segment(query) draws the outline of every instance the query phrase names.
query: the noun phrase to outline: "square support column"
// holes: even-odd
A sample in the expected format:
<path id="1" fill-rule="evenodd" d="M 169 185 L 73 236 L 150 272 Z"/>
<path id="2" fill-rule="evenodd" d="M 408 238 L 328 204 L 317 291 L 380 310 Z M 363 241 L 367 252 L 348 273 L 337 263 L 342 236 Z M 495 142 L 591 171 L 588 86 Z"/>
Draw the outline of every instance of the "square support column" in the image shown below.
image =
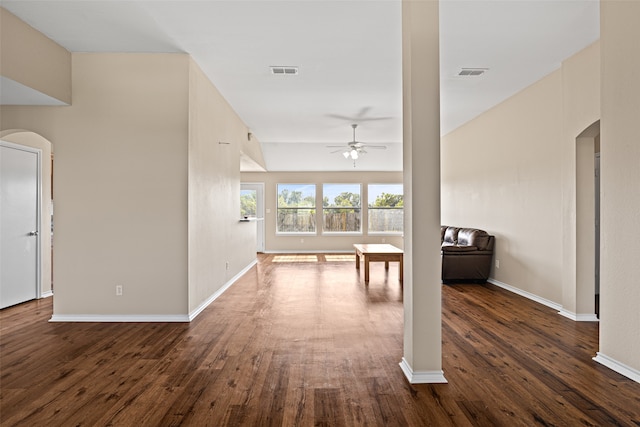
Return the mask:
<path id="1" fill-rule="evenodd" d="M 403 157 L 405 208 L 404 336 L 404 354 L 401 366 L 410 383 L 446 383 L 442 369 L 441 327 L 440 232 L 440 127 L 439 66 L 439 3 L 435 1 L 406 1 L 402 2 L 403 60 Z"/>

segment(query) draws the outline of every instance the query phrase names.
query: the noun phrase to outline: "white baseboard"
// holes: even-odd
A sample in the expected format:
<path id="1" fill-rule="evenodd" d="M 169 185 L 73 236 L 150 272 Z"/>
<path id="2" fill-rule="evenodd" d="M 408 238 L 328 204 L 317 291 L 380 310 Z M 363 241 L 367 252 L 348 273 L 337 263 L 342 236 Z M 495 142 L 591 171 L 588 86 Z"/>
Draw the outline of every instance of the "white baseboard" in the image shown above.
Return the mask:
<path id="1" fill-rule="evenodd" d="M 499 287 L 539 303 L 558 311 L 559 314 L 574 321 L 585 322 L 599 322 L 599 320 L 595 314 L 589 314 L 585 313 L 579 314 L 571 312 L 563 308 L 562 305 L 514 287 L 512 286 L 491 278 L 486 281 Z"/>
<path id="2" fill-rule="evenodd" d="M 403 357 L 401 362 L 399 364 L 410 384 L 444 383 L 447 383 L 447 381 L 442 370 L 436 371 L 432 371 L 414 372 L 413 370 L 405 358 Z"/>
<path id="3" fill-rule="evenodd" d="M 640 371 L 630 367 L 613 359 L 600 352 L 597 352 L 595 357 L 593 357 L 593 360 L 603 365 L 636 382 L 640 384 Z"/>
<path id="4" fill-rule="evenodd" d="M 85 314 L 83 315 L 52 315 L 50 322 L 148 322 L 190 322 L 211 303 L 221 295 L 236 281 L 258 262 L 256 259 L 226 283 L 210 297 L 188 315 L 178 314 L 180 315 L 120 315 L 116 314 L 102 315 Z"/>
<path id="5" fill-rule="evenodd" d="M 50 290 L 41 293 L 40 298 L 46 298 L 51 297 L 53 296 L 53 292 L 54 291 Z"/>
<path id="6" fill-rule="evenodd" d="M 355 254 L 354 248 L 350 250 L 286 250 L 264 251 L 263 254 L 325 254 L 346 253 Z"/>
<path id="7" fill-rule="evenodd" d="M 198 315 L 208 306 L 226 291 L 232 285 L 250 269 L 257 264 L 257 259 L 254 259 L 251 263 L 242 270 L 232 278 L 213 294 L 209 298 L 203 302 L 194 310 L 190 313 L 188 317 L 189 321 L 191 321 Z"/>
<path id="8" fill-rule="evenodd" d="M 491 278 L 486 281 L 499 287 L 524 297 L 544 305 L 558 311 L 562 309 L 561 305 L 531 293 L 522 290 L 507 284 Z"/>
<path id="9" fill-rule="evenodd" d="M 100 322 L 104 323 L 113 322 L 143 323 L 148 322 L 189 322 L 189 317 L 185 315 L 168 315 L 164 314 L 156 315 L 120 315 L 116 314 L 102 315 L 91 314 L 77 315 L 66 315 L 54 314 L 48 322 Z"/>
<path id="10" fill-rule="evenodd" d="M 598 317 L 594 314 L 577 314 L 569 311 L 563 308 L 557 313 L 574 321 L 583 322 L 599 322 Z"/>

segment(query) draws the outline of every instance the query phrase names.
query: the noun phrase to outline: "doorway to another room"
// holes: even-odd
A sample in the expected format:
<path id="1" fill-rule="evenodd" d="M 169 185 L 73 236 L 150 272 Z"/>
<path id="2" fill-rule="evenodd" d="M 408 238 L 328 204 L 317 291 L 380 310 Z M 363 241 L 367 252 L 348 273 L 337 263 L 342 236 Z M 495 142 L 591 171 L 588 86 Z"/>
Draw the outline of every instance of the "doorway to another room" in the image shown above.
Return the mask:
<path id="1" fill-rule="evenodd" d="M 40 252 L 41 242 L 40 233 L 46 230 L 39 230 L 41 210 L 41 150 L 0 140 L 0 232 L 1 236 L 0 287 L 0 309 L 40 297 L 40 273 L 41 269 Z"/>
<path id="2" fill-rule="evenodd" d="M 254 220 L 256 223 L 256 252 L 261 253 L 265 251 L 264 206 L 264 183 L 241 183 L 241 190 L 240 194 L 241 200 L 241 216 L 246 219 Z"/>

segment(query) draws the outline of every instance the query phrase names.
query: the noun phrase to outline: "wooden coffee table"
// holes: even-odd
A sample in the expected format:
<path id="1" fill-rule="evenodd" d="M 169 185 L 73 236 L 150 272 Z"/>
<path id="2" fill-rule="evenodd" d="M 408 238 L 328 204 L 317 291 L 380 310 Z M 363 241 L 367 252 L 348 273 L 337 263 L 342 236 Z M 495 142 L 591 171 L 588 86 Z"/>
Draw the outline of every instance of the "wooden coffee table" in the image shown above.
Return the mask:
<path id="1" fill-rule="evenodd" d="M 389 270 L 389 262 L 399 262 L 399 279 L 401 283 L 403 280 L 403 251 L 400 249 L 389 244 L 354 244 L 356 259 L 356 269 L 360 269 L 360 257 L 364 257 L 365 271 L 365 283 L 369 283 L 369 262 L 385 262 L 385 269 Z"/>

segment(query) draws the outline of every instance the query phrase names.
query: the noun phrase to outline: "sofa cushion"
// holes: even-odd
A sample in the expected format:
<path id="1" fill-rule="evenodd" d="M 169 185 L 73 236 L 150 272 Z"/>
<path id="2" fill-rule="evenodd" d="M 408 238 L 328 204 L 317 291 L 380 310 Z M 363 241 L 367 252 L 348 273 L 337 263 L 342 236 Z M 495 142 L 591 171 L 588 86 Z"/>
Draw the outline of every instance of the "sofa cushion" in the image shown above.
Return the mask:
<path id="1" fill-rule="evenodd" d="M 458 233 L 460 229 L 457 227 L 447 227 L 444 236 L 443 244 L 448 245 L 454 245 L 458 244 Z"/>
<path id="2" fill-rule="evenodd" d="M 444 245 L 441 247 L 442 253 L 446 253 L 450 254 L 455 253 L 474 252 L 478 252 L 478 248 L 474 246 L 469 246 L 449 245 Z"/>
<path id="3" fill-rule="evenodd" d="M 489 244 L 490 240 L 490 236 L 485 231 L 477 229 L 471 228 L 461 228 L 458 233 L 458 245 L 463 246 L 475 246 L 479 250 L 484 250 L 488 249 Z"/>

